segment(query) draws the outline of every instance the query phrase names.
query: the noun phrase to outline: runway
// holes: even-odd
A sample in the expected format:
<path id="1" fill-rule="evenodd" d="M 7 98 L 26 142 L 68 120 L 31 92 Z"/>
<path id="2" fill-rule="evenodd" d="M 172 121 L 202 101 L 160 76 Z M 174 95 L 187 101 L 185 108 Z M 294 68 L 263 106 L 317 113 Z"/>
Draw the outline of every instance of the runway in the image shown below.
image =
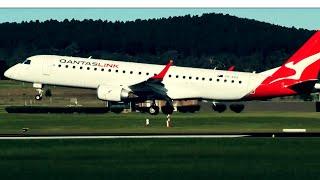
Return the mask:
<path id="1" fill-rule="evenodd" d="M 41 140 L 60 139 L 159 139 L 178 138 L 232 138 L 245 137 L 249 135 L 146 135 L 128 136 L 124 135 L 126 136 L 14 136 L 0 137 L 0 140 Z"/>
<path id="2" fill-rule="evenodd" d="M 320 137 L 320 133 L 308 133 L 304 132 L 292 133 L 273 133 L 267 132 L 269 133 L 245 133 L 213 134 L 142 134 L 129 134 L 131 133 L 123 134 L 119 133 L 119 134 L 112 133 L 108 134 L 109 133 L 95 134 L 0 134 L 0 140 L 39 140 L 62 139 L 159 139 L 182 138 L 299 138 L 314 137 L 312 138 Z"/>

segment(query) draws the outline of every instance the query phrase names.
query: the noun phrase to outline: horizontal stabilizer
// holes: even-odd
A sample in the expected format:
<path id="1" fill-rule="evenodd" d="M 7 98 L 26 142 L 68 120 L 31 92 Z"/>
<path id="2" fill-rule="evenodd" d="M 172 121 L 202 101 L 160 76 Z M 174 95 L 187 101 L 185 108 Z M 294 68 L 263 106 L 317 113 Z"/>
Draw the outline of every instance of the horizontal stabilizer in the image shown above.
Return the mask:
<path id="1" fill-rule="evenodd" d="M 312 80 L 308 80 L 293 84 L 287 87 L 295 91 L 300 94 L 307 94 L 311 93 L 314 88 L 316 83 L 319 80 L 315 79 L 310 79 Z"/>

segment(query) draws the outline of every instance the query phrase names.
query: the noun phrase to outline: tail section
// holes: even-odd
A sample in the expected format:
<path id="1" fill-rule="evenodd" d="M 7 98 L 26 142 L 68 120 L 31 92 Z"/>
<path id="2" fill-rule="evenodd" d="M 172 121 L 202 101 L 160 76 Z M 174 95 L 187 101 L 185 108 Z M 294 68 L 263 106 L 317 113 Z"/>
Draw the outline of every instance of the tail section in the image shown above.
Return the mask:
<path id="1" fill-rule="evenodd" d="M 298 49 L 298 51 L 297 51 L 290 57 L 286 63 L 292 62 L 294 63 L 298 63 L 298 62 L 303 60 L 320 52 L 320 31 L 318 31 L 312 35 L 303 45 L 303 46 Z"/>
<path id="2" fill-rule="evenodd" d="M 289 86 L 298 82 L 313 80 L 315 80 L 318 78 L 318 74 L 320 70 L 320 31 L 317 31 L 301 48 L 288 59 L 288 61 L 279 68 L 270 76 L 262 83 L 267 84 L 272 84 L 281 82 L 282 83 Z"/>
<path id="3" fill-rule="evenodd" d="M 265 98 L 283 96 L 298 94 L 303 93 L 309 93 L 313 88 L 318 78 L 318 74 L 320 70 L 320 31 L 318 31 L 312 35 L 310 39 L 297 51 L 281 66 L 277 68 L 260 73 L 266 77 L 262 83 L 256 88 L 254 92 L 249 95 L 252 98 Z"/>

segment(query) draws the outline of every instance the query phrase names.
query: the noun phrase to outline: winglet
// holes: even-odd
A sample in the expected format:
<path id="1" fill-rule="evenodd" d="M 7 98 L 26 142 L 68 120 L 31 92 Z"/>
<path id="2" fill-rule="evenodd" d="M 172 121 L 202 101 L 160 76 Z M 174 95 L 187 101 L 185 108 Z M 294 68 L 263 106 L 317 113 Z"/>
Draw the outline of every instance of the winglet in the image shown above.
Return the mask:
<path id="1" fill-rule="evenodd" d="M 150 78 L 153 79 L 162 80 L 166 74 L 170 67 L 173 63 L 173 60 L 170 60 L 163 70 L 158 74 Z"/>
<path id="2" fill-rule="evenodd" d="M 235 67 L 236 66 L 233 66 L 229 67 L 228 71 L 234 71 Z"/>

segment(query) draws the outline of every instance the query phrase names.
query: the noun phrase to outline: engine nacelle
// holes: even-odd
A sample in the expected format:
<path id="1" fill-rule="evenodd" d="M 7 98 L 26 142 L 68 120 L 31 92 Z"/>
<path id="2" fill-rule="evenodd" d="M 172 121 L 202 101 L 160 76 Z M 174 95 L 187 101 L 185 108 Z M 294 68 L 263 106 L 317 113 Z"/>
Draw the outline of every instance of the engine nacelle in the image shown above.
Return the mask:
<path id="1" fill-rule="evenodd" d="M 116 86 L 99 86 L 97 89 L 97 94 L 98 98 L 102 100 L 113 101 L 120 101 L 122 100 L 130 97 L 130 91 L 123 88 L 124 87 Z"/>
<path id="2" fill-rule="evenodd" d="M 226 105 L 221 103 L 214 103 L 213 105 L 212 103 L 212 108 L 213 110 L 218 112 L 221 113 L 225 111 L 226 109 Z"/>

